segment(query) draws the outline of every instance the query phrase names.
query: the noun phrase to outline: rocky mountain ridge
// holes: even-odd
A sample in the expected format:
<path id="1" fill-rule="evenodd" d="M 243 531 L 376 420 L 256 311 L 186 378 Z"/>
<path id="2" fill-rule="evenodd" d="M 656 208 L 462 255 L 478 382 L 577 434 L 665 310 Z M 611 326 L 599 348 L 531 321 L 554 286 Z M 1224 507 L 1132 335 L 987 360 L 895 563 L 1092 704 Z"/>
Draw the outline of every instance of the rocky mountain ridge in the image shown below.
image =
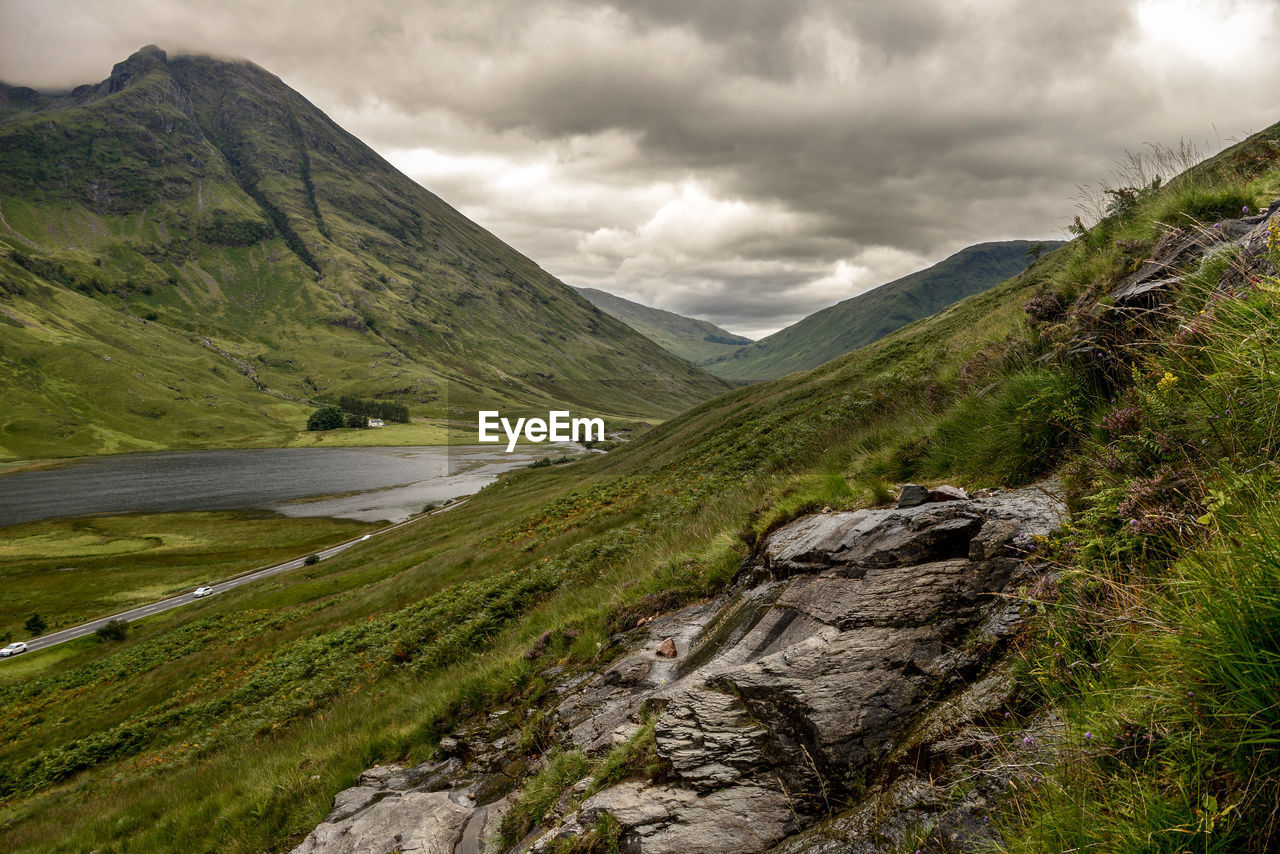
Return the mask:
<path id="1" fill-rule="evenodd" d="M 660 772 L 603 786 L 589 774 L 570 780 L 556 805 L 525 838 L 500 840 L 503 818 L 548 759 L 524 755 L 520 731 L 530 720 L 508 722 L 505 710 L 440 741 L 440 758 L 412 768 L 376 766 L 335 798 L 333 811 L 293 853 L 587 851 L 606 837 L 627 853 L 884 851 L 938 833 L 964 848 L 986 835 L 987 801 L 1012 781 L 1034 775 L 1033 752 L 1054 736 L 1051 719 L 1004 726 L 1014 702 L 1009 644 L 1034 612 L 1027 590 L 1053 582 L 1053 570 L 1036 553 L 1060 527 L 1066 510 L 1053 483 L 969 498 L 958 490 L 906 490 L 898 508 L 821 513 L 795 520 L 772 533 L 755 556 L 745 560 L 731 589 L 717 598 L 656 617 L 613 639 L 605 667 L 555 674 L 555 705 L 548 710 L 558 748 L 598 756 L 651 734 Z"/>
<path id="2" fill-rule="evenodd" d="M 669 415 L 730 387 L 637 334 L 401 172 L 280 79 L 250 62 L 172 55 L 148 46 L 114 67 L 107 80 L 53 96 L 20 87 L 0 87 L 0 324 L 0 390 L 8 405 L 0 417 L 0 456 L 31 457 L 238 443 L 300 431 L 309 403 L 347 393 L 416 405 L 416 413 L 439 419 L 470 409 L 571 403 L 606 415 Z"/>

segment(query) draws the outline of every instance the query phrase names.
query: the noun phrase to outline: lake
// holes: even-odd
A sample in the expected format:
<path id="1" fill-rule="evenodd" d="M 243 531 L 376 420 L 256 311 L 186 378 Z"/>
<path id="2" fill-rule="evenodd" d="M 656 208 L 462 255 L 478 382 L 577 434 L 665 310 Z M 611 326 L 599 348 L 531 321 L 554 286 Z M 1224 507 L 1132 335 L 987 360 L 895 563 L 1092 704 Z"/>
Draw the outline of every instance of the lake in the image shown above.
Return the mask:
<path id="1" fill-rule="evenodd" d="M 509 454 L 489 446 L 242 449 L 129 454 L 78 459 L 46 469 L 0 474 L 0 526 L 49 518 L 110 513 L 266 509 L 292 516 L 328 516 L 373 521 L 402 521 L 431 503 L 475 493 L 503 472 L 526 465 L 539 458 L 581 449 L 576 446 L 539 445 L 536 449 L 520 448 Z"/>

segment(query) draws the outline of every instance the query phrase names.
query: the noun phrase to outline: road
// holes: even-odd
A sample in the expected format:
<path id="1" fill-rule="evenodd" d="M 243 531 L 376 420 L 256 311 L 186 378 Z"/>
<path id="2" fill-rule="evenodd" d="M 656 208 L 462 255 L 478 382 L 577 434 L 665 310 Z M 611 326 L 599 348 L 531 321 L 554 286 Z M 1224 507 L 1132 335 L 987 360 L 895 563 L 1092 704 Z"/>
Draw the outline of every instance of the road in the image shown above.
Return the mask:
<path id="1" fill-rule="evenodd" d="M 112 620 L 122 620 L 130 622 L 197 602 L 201 602 L 233 589 L 262 579 L 281 574 L 305 565 L 305 556 L 282 563 L 258 569 L 209 585 L 214 590 L 210 597 L 196 599 L 191 591 L 126 611 L 101 618 L 26 641 L 29 653 L 47 648 L 91 634 Z M 324 560 L 361 543 L 417 521 L 424 517 L 418 516 L 314 553 Z M 434 515 L 452 510 L 467 502 L 465 498 L 425 515 Z M 21 656 L 13 656 L 0 661 L 9 661 Z"/>

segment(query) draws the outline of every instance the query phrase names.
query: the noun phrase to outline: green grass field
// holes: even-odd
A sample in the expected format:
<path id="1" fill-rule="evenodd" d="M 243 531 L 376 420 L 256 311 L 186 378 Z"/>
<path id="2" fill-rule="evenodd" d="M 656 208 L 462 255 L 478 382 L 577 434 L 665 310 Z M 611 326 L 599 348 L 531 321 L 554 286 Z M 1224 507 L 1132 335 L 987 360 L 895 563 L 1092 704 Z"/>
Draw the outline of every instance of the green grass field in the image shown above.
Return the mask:
<path id="1" fill-rule="evenodd" d="M 52 631 L 161 599 L 250 569 L 300 556 L 378 527 L 357 521 L 316 518 L 293 518 L 267 513 L 200 512 L 196 513 L 136 514 L 41 521 L 0 528 L 0 584 L 6 592 L 0 604 L 0 637 L 25 638 L 24 621 L 38 611 Z"/>

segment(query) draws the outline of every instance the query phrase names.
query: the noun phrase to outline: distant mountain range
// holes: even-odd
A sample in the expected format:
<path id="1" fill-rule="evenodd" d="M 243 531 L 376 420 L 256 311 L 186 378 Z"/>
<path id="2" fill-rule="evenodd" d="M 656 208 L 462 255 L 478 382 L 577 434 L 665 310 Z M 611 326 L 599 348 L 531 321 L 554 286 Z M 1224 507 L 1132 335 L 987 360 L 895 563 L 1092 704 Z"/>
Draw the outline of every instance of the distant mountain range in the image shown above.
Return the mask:
<path id="1" fill-rule="evenodd" d="M 410 404 L 418 415 L 457 416 L 479 404 L 537 407 L 556 401 L 607 414 L 662 417 L 726 389 L 724 382 L 677 358 L 607 314 L 404 175 L 273 75 L 251 63 L 167 54 L 148 46 L 115 67 L 107 80 L 57 95 L 0 84 L 0 392 L 0 459 L 253 442 L 272 443 L 300 427 L 314 402 L 346 393 Z"/>
<path id="2" fill-rule="evenodd" d="M 971 246 L 930 267 L 878 287 L 817 312 L 765 338 L 699 364 L 716 375 L 731 380 L 752 382 L 773 379 L 801 370 L 810 369 L 866 345 L 914 321 L 927 317 L 969 296 L 985 290 L 1023 271 L 1038 251 L 1049 251 L 1063 245 L 1061 241 L 1017 241 L 983 243 Z"/>
<path id="3" fill-rule="evenodd" d="M 694 363 L 699 363 L 732 353 L 744 346 L 753 343 L 751 339 L 731 333 L 709 322 L 640 304 L 597 289 L 581 287 L 577 290 L 601 310 L 620 320 L 674 354 Z"/>

